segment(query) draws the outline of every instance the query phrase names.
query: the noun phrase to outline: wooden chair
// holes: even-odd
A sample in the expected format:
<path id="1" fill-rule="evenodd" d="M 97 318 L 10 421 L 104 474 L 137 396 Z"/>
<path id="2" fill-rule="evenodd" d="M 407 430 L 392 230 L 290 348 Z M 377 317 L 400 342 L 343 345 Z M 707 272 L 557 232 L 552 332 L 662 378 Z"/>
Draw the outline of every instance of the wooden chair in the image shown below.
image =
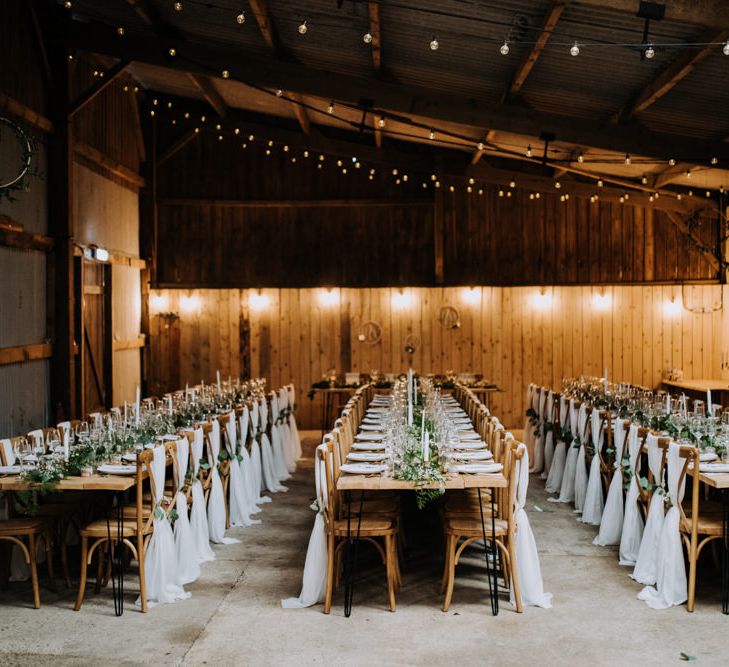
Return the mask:
<path id="1" fill-rule="evenodd" d="M 648 463 L 648 457 L 647 440 L 650 430 L 646 428 L 640 428 L 638 432 L 638 436 L 641 440 L 641 446 L 634 466 L 633 473 L 636 477 L 638 492 L 638 503 L 642 513 L 644 521 L 647 517 L 650 504 L 654 491 L 654 485 L 660 484 L 662 480 L 656 480 L 654 475 Z M 658 441 L 662 448 L 662 459 L 660 463 L 660 470 L 664 472 L 666 461 L 666 449 L 665 442 Z M 645 478 L 649 483 L 647 488 L 640 484 L 641 478 Z"/>
<path id="2" fill-rule="evenodd" d="M 521 613 L 523 609 L 516 567 L 516 556 L 515 551 L 517 470 L 516 461 L 521 461 L 523 454 L 515 440 L 509 440 L 506 444 L 504 474 L 507 479 L 507 486 L 496 509 L 495 531 L 489 521 L 480 522 L 480 512 L 478 518 L 454 516 L 445 520 L 446 550 L 446 572 L 443 611 L 449 611 L 454 586 L 455 568 L 465 548 L 476 540 L 483 539 L 485 529 L 486 540 L 494 539 L 501 555 L 506 583 L 510 581 L 514 591 L 517 612 Z"/>
<path id="3" fill-rule="evenodd" d="M 327 535 L 327 574 L 324 613 L 330 613 L 334 585 L 335 561 L 339 559 L 341 550 L 347 542 L 348 522 L 346 518 L 339 518 L 341 510 L 334 469 L 334 446 L 331 440 L 317 447 L 315 462 L 318 471 L 324 470 L 321 502 L 323 506 L 325 528 Z M 395 592 L 397 585 L 397 552 L 395 542 L 397 534 L 397 525 L 389 518 L 376 515 L 370 515 L 363 512 L 361 517 L 353 516 L 350 520 L 350 537 L 355 537 L 359 525 L 359 539 L 372 544 L 377 550 L 386 569 L 389 605 L 391 611 L 396 611 Z"/>
<path id="4" fill-rule="evenodd" d="M 81 529 L 81 571 L 78 594 L 74 610 L 79 611 L 84 599 L 87 577 L 87 569 L 91 562 L 95 551 L 98 551 L 97 558 L 102 559 L 101 547 L 110 548 L 121 543 L 129 550 L 132 556 L 138 563 L 138 572 L 142 612 L 147 612 L 147 602 L 144 564 L 146 547 L 153 531 L 154 499 L 153 489 L 146 497 L 149 507 L 144 507 L 145 498 L 144 483 L 148 476 L 148 470 L 154 455 L 153 450 L 144 450 L 138 454 L 135 473 L 136 490 L 135 517 L 122 517 L 119 536 L 113 510 L 109 517 L 93 521 Z M 149 476 L 150 485 L 155 483 Z M 102 571 L 101 566 L 98 571 Z"/>
<path id="5" fill-rule="evenodd" d="M 710 542 L 723 539 L 723 519 L 721 506 L 712 502 L 701 502 L 700 484 L 699 448 L 682 444 L 679 455 L 682 465 L 679 480 L 679 489 L 689 478 L 691 482 L 691 495 L 689 500 L 684 502 L 679 508 L 680 514 L 680 534 L 686 548 L 689 565 L 687 611 L 694 612 L 697 569 L 698 560 L 704 547 Z"/>

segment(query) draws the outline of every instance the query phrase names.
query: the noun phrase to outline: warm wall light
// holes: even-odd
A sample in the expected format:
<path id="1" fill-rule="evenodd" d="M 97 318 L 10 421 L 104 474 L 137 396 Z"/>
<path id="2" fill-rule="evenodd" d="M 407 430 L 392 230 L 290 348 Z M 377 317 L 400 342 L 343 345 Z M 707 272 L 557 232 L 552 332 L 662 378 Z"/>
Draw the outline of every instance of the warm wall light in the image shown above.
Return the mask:
<path id="1" fill-rule="evenodd" d="M 414 299 L 412 293 L 400 290 L 392 293 L 391 299 L 391 303 L 394 309 L 403 309 L 407 308 L 412 305 Z"/>
<path id="2" fill-rule="evenodd" d="M 318 291 L 318 301 L 321 306 L 326 307 L 331 307 L 335 306 L 339 304 L 339 296 L 338 292 L 332 289 L 324 289 Z"/>
<path id="3" fill-rule="evenodd" d="M 594 293 L 591 299 L 592 305 L 595 310 L 603 311 L 607 310 L 611 307 L 612 303 L 612 296 L 607 293 Z"/>
<path id="4" fill-rule="evenodd" d="M 165 294 L 152 294 L 150 297 L 150 309 L 155 312 L 164 312 L 169 310 L 169 297 Z"/>
<path id="5" fill-rule="evenodd" d="M 545 291 L 541 291 L 532 295 L 530 300 L 533 307 L 540 310 L 546 310 L 552 307 L 553 299 L 552 294 Z"/>
<path id="6" fill-rule="evenodd" d="M 255 292 L 250 294 L 249 299 L 249 305 L 252 310 L 259 311 L 263 310 L 269 306 L 270 300 L 268 296 L 259 292 Z"/>
<path id="7" fill-rule="evenodd" d="M 473 287 L 468 288 L 464 288 L 461 293 L 462 300 L 466 303 L 474 305 L 480 303 L 481 293 L 480 289 Z"/>
<path id="8" fill-rule="evenodd" d="M 180 298 L 180 307 L 183 312 L 190 313 L 196 312 L 200 306 L 200 300 L 198 296 L 194 295 L 182 295 Z"/>
<path id="9" fill-rule="evenodd" d="M 681 305 L 674 297 L 669 300 L 666 300 L 663 305 L 663 312 L 665 316 L 670 317 L 676 317 L 680 315 L 681 311 Z"/>

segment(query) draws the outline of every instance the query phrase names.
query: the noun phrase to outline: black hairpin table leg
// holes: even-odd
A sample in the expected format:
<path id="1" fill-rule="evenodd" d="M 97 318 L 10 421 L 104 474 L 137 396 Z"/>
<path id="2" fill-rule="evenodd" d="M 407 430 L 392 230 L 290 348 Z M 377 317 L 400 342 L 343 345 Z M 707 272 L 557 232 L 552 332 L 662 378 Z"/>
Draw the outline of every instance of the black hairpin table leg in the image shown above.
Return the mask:
<path id="1" fill-rule="evenodd" d="M 721 590 L 722 596 L 722 613 L 729 616 L 729 489 L 722 489 L 721 493 L 722 497 L 723 513 L 722 550 L 722 586 Z"/>
<path id="2" fill-rule="evenodd" d="M 363 508 L 364 490 L 360 491 L 359 510 L 357 517 L 357 521 L 356 532 L 353 539 L 351 528 L 352 519 L 351 510 L 351 491 L 345 491 L 347 512 L 347 534 L 344 549 L 344 571 L 343 575 L 344 581 L 344 611 L 345 617 L 350 617 L 351 613 L 354 588 L 361 522 Z"/>
<path id="3" fill-rule="evenodd" d="M 487 576 L 492 613 L 495 617 L 499 612 L 498 587 L 499 555 L 495 537 L 495 511 L 493 498 L 491 504 L 491 521 L 492 537 L 490 541 L 491 547 L 488 547 L 482 501 L 481 489 L 477 488 L 478 492 L 480 515 L 485 558 L 487 566 Z M 492 561 L 489 564 L 489 555 Z"/>
<path id="4" fill-rule="evenodd" d="M 124 610 L 123 589 L 124 573 L 123 550 L 124 552 L 123 535 L 123 500 L 122 493 L 116 492 L 114 496 L 116 507 L 116 542 L 112 540 L 111 533 L 111 519 L 107 513 L 107 532 L 109 547 L 109 557 L 111 560 L 111 576 L 115 615 L 118 617 L 122 615 Z"/>

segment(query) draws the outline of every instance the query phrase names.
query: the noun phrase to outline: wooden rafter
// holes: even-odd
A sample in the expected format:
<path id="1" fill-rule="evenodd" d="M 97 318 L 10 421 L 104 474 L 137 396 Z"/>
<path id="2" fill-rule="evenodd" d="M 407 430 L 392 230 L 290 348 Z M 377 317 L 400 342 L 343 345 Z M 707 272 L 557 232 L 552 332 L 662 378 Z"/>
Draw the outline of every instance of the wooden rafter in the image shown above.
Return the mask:
<path id="1" fill-rule="evenodd" d="M 145 181 L 141 176 L 132 170 L 109 157 L 97 149 L 83 142 L 75 142 L 73 148 L 74 153 L 128 183 L 136 187 L 144 187 Z"/>
<path id="2" fill-rule="evenodd" d="M 673 166 L 668 166 L 660 172 L 655 175 L 651 184 L 653 188 L 657 189 L 674 182 L 684 176 L 691 166 L 682 162 Z"/>
<path id="3" fill-rule="evenodd" d="M 378 72 L 381 68 L 381 39 L 380 22 L 379 1 L 369 1 L 369 17 L 370 27 L 369 29 L 372 39 L 370 44 L 372 53 L 373 67 Z"/>
<path id="4" fill-rule="evenodd" d="M 645 110 L 666 94 L 683 79 L 690 74 L 696 65 L 717 49 L 714 44 L 696 49 L 690 48 L 684 50 L 627 105 L 612 118 L 615 123 L 628 119 L 635 114 Z M 710 28 L 694 41 L 699 44 L 721 42 L 726 40 L 729 36 L 729 30 Z"/>
<path id="5" fill-rule="evenodd" d="M 266 0 L 249 0 L 249 4 L 253 12 L 259 27 L 262 36 L 268 47 L 278 51 L 280 48 L 278 37 L 271 19 L 270 14 Z"/>
<path id="6" fill-rule="evenodd" d="M 383 116 L 375 115 L 373 117 L 373 123 L 375 143 L 378 149 L 382 147 L 382 141 L 383 137 L 382 135 L 382 131 L 380 127 L 380 122 Z"/>
<path id="7" fill-rule="evenodd" d="M 477 147 L 473 153 L 471 159 L 471 165 L 475 165 L 479 162 L 485 151 Z M 483 144 L 489 144 L 493 139 L 496 133 L 495 130 L 490 130 L 486 133 Z"/>
<path id="8" fill-rule="evenodd" d="M 105 72 L 103 77 L 73 101 L 69 110 L 69 117 L 73 117 L 76 114 L 100 94 L 116 80 L 127 68 L 132 63 L 131 59 L 123 59 L 116 63 L 112 68 Z"/>
<path id="9" fill-rule="evenodd" d="M 290 104 L 300 126 L 304 134 L 309 134 L 311 127 L 311 122 L 306 109 L 302 104 L 302 98 L 296 93 L 287 92 L 285 96 L 291 100 Z"/>
<path id="10" fill-rule="evenodd" d="M 223 119 L 226 115 L 228 110 L 225 101 L 215 86 L 213 80 L 206 76 L 190 73 L 188 73 L 188 77 L 195 86 L 202 94 L 204 98 L 217 114 Z"/>
<path id="11" fill-rule="evenodd" d="M 554 0 L 547 13 L 541 28 L 541 32 L 537 33 L 536 41 L 519 66 L 513 78 L 509 87 L 504 93 L 502 101 L 512 98 L 518 94 L 545 47 L 561 15 L 568 4 L 567 0 Z"/>
<path id="12" fill-rule="evenodd" d="M 666 212 L 668 218 L 675 227 L 685 236 L 698 246 L 697 248 L 702 255 L 711 265 L 713 269 L 718 270 L 720 266 L 718 258 L 710 251 L 703 248 L 704 244 L 691 230 L 686 222 L 677 214 L 671 211 Z"/>
<path id="13" fill-rule="evenodd" d="M 170 59 L 160 52 L 158 41 L 134 35 L 122 42 L 114 37 L 111 27 L 72 22 L 67 32 L 71 45 L 89 51 L 104 53 L 117 57 L 132 56 L 138 61 L 180 70 L 206 74 L 221 70 L 234 61 L 239 65 L 235 75 L 245 83 L 268 88 L 279 88 L 325 99 L 347 100 L 356 105 L 364 94 L 375 103 L 372 111 L 376 113 L 382 110 L 431 118 L 434 123 L 441 121 L 475 127 L 489 127 L 496 131 L 537 137 L 543 132 L 551 132 L 562 142 L 666 160 L 674 156 L 704 164 L 710 156 L 729 161 L 729 144 L 670 134 L 652 132 L 632 125 L 597 124 L 593 121 L 538 111 L 517 105 L 474 101 L 436 91 L 398 84 L 374 78 L 365 78 L 316 69 L 271 55 L 262 56 L 225 49 L 206 44 L 195 45 L 189 59 Z"/>
<path id="14" fill-rule="evenodd" d="M 41 114 L 36 112 L 20 102 L 0 92 L 0 110 L 8 113 L 28 123 L 41 131 L 49 133 L 53 131 L 53 125 L 52 121 Z"/>
<path id="15" fill-rule="evenodd" d="M 724 0 L 673 0 L 665 3 L 665 20 L 684 22 L 699 25 L 729 28 L 729 4 Z M 580 5 L 596 7 L 624 13 L 635 16 L 638 4 L 635 0 L 579 0 Z"/>
<path id="16" fill-rule="evenodd" d="M 158 168 L 190 142 L 199 135 L 197 128 L 191 128 L 186 131 L 168 147 L 160 153 L 157 162 Z"/>

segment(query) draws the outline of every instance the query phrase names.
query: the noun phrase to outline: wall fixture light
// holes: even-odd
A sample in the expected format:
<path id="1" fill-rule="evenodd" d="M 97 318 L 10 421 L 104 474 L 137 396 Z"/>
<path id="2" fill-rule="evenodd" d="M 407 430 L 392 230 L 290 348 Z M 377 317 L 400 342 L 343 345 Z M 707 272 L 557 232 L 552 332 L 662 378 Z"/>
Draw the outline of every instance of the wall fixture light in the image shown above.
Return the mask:
<path id="1" fill-rule="evenodd" d="M 413 296 L 410 292 L 402 290 L 393 292 L 391 298 L 391 304 L 393 308 L 402 310 L 407 308 L 411 306 L 414 300 Z"/>
<path id="2" fill-rule="evenodd" d="M 196 295 L 182 295 L 180 298 L 180 308 L 183 312 L 188 313 L 193 313 L 199 310 L 200 306 L 200 298 Z"/>
<path id="3" fill-rule="evenodd" d="M 270 299 L 267 295 L 263 294 L 259 291 L 253 292 L 249 295 L 249 305 L 252 311 L 261 311 L 267 308 L 270 303 Z"/>
<path id="4" fill-rule="evenodd" d="M 158 293 L 150 295 L 150 299 L 149 303 L 150 309 L 151 311 L 160 313 L 169 310 L 169 297 L 165 294 Z"/>
<path id="5" fill-rule="evenodd" d="M 319 304 L 324 307 L 333 307 L 339 305 L 339 293 L 331 288 L 319 290 L 317 296 Z"/>
<path id="6" fill-rule="evenodd" d="M 472 305 L 476 305 L 480 302 L 481 292 L 479 288 L 473 287 L 468 287 L 463 289 L 461 293 L 461 297 L 464 302 Z"/>
<path id="7" fill-rule="evenodd" d="M 677 301 L 675 296 L 668 300 L 664 301 L 663 308 L 663 312 L 666 317 L 677 317 L 681 314 L 682 304 Z"/>
<path id="8" fill-rule="evenodd" d="M 546 310 L 552 307 L 553 302 L 553 298 L 552 294 L 548 292 L 544 289 L 543 289 L 538 292 L 533 294 L 530 299 L 531 304 L 535 309 L 542 310 Z"/>
<path id="9" fill-rule="evenodd" d="M 594 309 L 600 311 L 604 311 L 609 310 L 612 304 L 612 298 L 611 294 L 604 292 L 600 292 L 592 295 L 591 299 L 592 305 Z"/>

